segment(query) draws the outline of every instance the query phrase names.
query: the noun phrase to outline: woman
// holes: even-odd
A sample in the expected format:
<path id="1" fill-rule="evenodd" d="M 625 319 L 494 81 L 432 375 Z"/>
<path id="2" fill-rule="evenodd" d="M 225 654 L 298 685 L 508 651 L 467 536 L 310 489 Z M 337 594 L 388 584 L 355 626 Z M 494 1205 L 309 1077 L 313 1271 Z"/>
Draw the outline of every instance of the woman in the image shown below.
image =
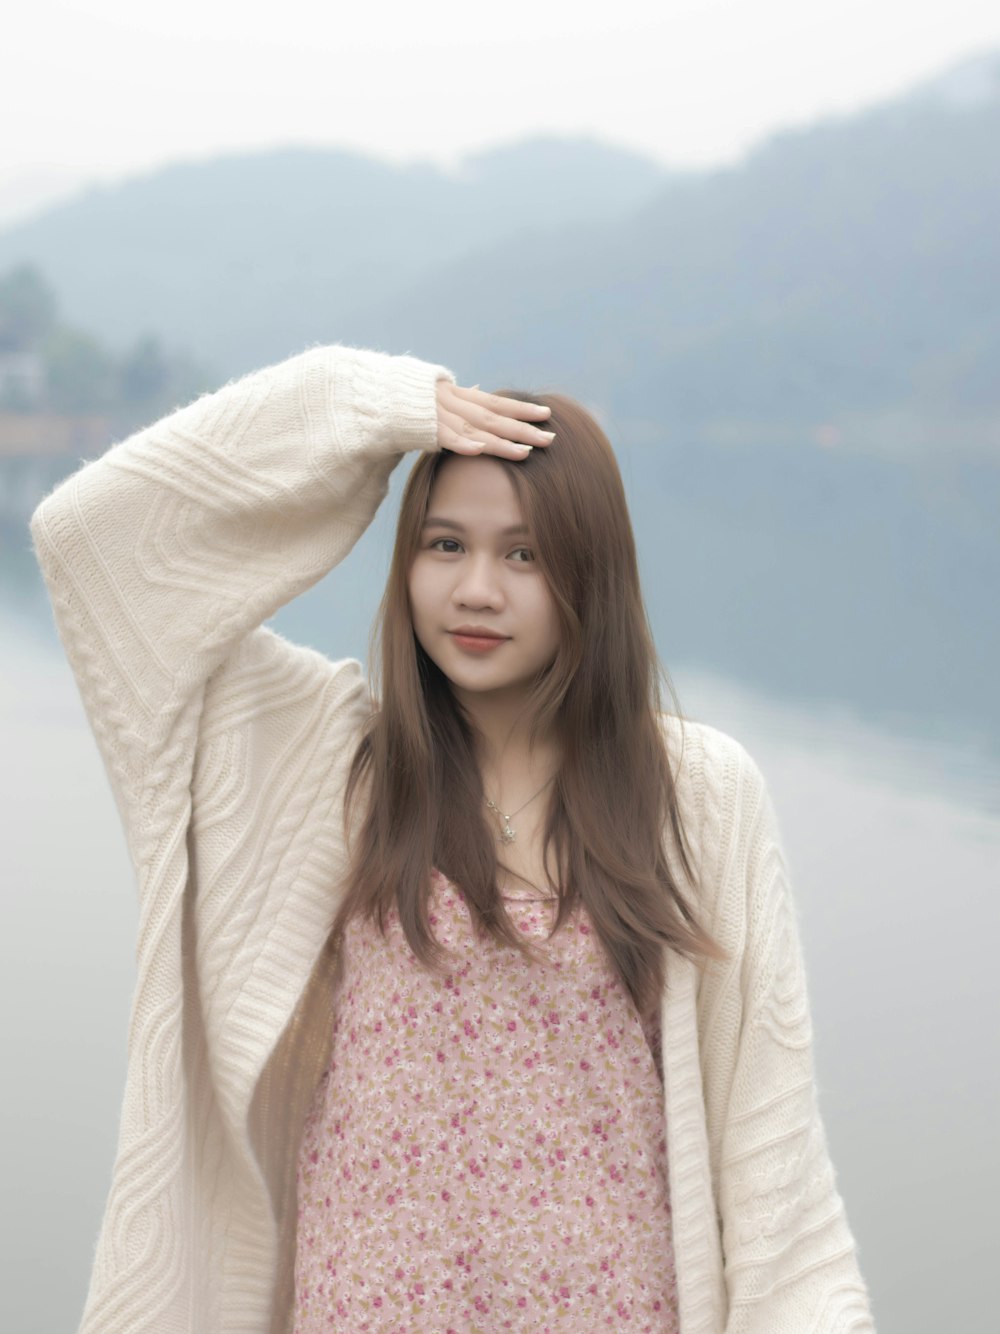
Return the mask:
<path id="1" fill-rule="evenodd" d="M 338 345 L 315 349 L 229 385 L 129 438 L 66 480 L 37 508 L 30 527 L 57 621 L 123 820 L 141 894 L 137 968 L 120 1144 L 81 1330 L 192 1331 L 600 1330 L 614 1324 L 680 1334 L 871 1329 L 867 1297 L 818 1115 L 800 944 L 772 805 L 757 765 L 733 738 L 662 711 L 624 495 L 610 446 L 594 420 L 569 398 L 463 389 L 443 365 Z M 369 688 L 357 659 L 334 660 L 283 639 L 262 622 L 342 560 L 373 517 L 404 452 L 420 452 L 407 482 L 381 617 L 381 689 Z"/>

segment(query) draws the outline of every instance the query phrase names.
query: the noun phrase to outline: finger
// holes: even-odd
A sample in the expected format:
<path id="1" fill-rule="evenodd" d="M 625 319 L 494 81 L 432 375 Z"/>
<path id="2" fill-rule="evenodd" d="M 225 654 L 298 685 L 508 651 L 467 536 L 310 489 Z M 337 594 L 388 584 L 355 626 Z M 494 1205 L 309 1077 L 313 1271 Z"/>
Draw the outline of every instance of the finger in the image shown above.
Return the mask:
<path id="1" fill-rule="evenodd" d="M 466 411 L 476 428 L 497 437 L 531 445 L 547 446 L 551 441 L 553 434 L 539 425 L 484 407 L 480 408 L 470 403 Z"/>
<path id="2" fill-rule="evenodd" d="M 475 429 L 485 434 L 498 439 L 505 439 L 532 445 L 540 444 L 544 446 L 550 443 L 552 434 L 531 423 L 468 401 L 462 404 L 461 415 L 467 418 Z M 500 398 L 500 402 L 516 402 L 513 400 Z M 534 407 L 538 405 L 520 405 Z"/>
<path id="3" fill-rule="evenodd" d="M 483 451 L 484 441 L 474 438 L 473 429 L 468 421 L 459 414 L 448 410 L 439 402 L 438 409 L 438 437 L 441 447 L 465 454 L 478 454 Z"/>
<path id="4" fill-rule="evenodd" d="M 446 424 L 439 422 L 438 441 L 441 449 L 465 455 L 477 455 L 483 452 L 482 442 L 473 441 L 465 437 Z"/>
<path id="5" fill-rule="evenodd" d="M 476 428 L 467 419 L 443 409 L 439 409 L 439 437 L 443 447 L 465 454 L 476 454 L 487 453 L 511 459 L 523 459 L 530 451 L 530 447 Z"/>
<path id="6" fill-rule="evenodd" d="M 451 392 L 486 409 L 508 416 L 527 418 L 547 417 L 552 412 L 548 404 L 537 404 L 480 390 L 478 386 L 466 388 L 458 385 L 448 385 Z"/>
<path id="7" fill-rule="evenodd" d="M 480 408 L 495 412 L 502 415 L 524 419 L 538 419 L 547 417 L 552 413 L 549 405 L 530 402 L 481 390 L 477 387 L 467 388 L 455 385 L 448 385 L 451 393 Z"/>
<path id="8" fill-rule="evenodd" d="M 476 428 L 468 419 L 459 414 L 442 409 L 439 413 L 439 421 L 445 435 L 444 444 L 458 452 L 474 454 L 487 453 L 510 458 L 524 458 L 527 450 L 524 445 Z"/>

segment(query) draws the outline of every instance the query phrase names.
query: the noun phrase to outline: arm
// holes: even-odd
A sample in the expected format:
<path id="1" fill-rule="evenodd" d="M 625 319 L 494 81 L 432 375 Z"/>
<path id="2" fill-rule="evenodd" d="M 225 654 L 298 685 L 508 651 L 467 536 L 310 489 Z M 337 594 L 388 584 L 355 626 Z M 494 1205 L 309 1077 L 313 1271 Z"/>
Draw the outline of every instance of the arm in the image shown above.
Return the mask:
<path id="1" fill-rule="evenodd" d="M 870 1334 L 873 1326 L 865 1284 L 858 1267 L 857 1250 L 837 1187 L 818 1103 L 812 1044 L 812 1028 L 802 948 L 777 818 L 762 772 L 741 745 L 729 761 L 728 798 L 721 804 L 734 820 L 715 927 L 732 956 L 725 978 L 712 995 L 707 1057 L 706 1100 L 729 1302 L 726 1334 Z"/>
<path id="2" fill-rule="evenodd" d="M 348 553 L 373 517 L 404 450 L 437 448 L 436 383 L 455 379 L 446 368 L 408 357 L 336 345 L 317 348 L 242 378 L 141 430 L 65 479 L 35 510 L 30 526 L 37 558 L 48 589 L 58 630 L 97 741 L 136 863 L 144 825 L 157 796 L 146 779 L 192 745 L 205 683 L 238 643 L 291 598 L 313 585 Z"/>

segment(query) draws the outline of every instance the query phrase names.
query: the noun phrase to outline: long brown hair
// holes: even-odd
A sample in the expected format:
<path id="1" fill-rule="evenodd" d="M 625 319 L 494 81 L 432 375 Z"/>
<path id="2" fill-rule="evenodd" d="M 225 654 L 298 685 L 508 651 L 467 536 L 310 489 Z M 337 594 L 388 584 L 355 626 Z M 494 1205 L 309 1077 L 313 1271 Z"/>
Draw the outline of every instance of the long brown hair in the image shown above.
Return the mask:
<path id="1" fill-rule="evenodd" d="M 550 732 L 561 740 L 561 758 L 543 834 L 543 861 L 550 883 L 559 889 L 555 933 L 578 902 L 584 905 L 603 946 L 641 1015 L 654 1011 L 665 983 L 665 946 L 689 957 L 725 958 L 725 953 L 700 924 L 664 853 L 663 838 L 668 829 L 685 877 L 694 886 L 690 852 L 680 817 L 661 719 L 661 674 L 676 706 L 674 687 L 659 662 L 641 593 L 634 537 L 618 465 L 606 434 L 584 407 L 566 395 L 502 389 L 502 396 L 549 405 L 554 441 L 520 461 L 503 461 L 533 537 L 533 549 L 557 607 L 561 642 L 552 665 L 534 680 L 528 699 L 532 741 Z M 449 955 L 430 931 L 427 903 L 432 865 L 438 868 L 464 896 L 475 933 L 538 958 L 508 916 L 499 892 L 495 828 L 487 823 L 481 774 L 475 759 L 472 727 L 439 667 L 426 655 L 413 630 L 408 581 L 435 479 L 454 453 L 443 451 L 419 455 L 406 479 L 390 570 L 372 636 L 372 698 L 378 701 L 351 762 L 344 796 L 350 854 L 345 893 L 330 934 L 335 949 L 350 916 L 365 913 L 385 931 L 386 911 L 394 905 L 413 954 L 428 969 L 445 971 Z M 369 798 L 356 839 L 349 834 L 362 788 Z"/>

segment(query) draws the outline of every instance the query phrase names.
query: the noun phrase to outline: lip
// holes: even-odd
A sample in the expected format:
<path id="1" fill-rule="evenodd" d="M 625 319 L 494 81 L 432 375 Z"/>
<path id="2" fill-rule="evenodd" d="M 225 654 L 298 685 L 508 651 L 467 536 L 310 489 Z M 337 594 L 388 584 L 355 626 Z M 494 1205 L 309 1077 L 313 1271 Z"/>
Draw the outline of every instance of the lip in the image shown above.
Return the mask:
<path id="1" fill-rule="evenodd" d="M 487 627 L 476 625 L 465 624 L 448 633 L 468 638 L 504 640 L 508 637 L 491 630 Z"/>
<path id="2" fill-rule="evenodd" d="M 491 633 L 485 634 L 473 634 L 451 631 L 450 634 L 457 646 L 465 650 L 476 653 L 488 652 L 495 649 L 505 642 L 508 638 Z"/>

